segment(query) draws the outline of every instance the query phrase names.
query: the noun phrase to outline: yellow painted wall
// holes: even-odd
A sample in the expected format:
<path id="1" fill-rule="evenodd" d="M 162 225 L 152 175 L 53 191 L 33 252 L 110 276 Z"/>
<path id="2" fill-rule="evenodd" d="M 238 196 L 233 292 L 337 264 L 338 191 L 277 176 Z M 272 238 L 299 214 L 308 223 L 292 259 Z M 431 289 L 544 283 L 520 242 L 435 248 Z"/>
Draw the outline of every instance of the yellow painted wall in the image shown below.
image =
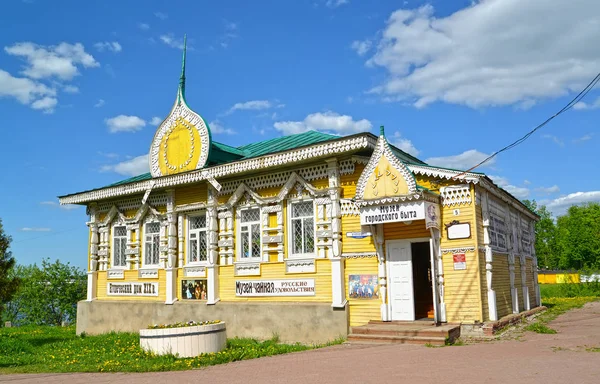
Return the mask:
<path id="1" fill-rule="evenodd" d="M 425 220 L 417 220 L 408 225 L 402 222 L 390 223 L 383 224 L 384 236 L 385 240 L 403 239 L 426 238 L 430 238 L 431 236 L 430 231 L 425 228 Z"/>
<path id="2" fill-rule="evenodd" d="M 200 183 L 190 186 L 188 186 L 175 189 L 174 198 L 176 205 L 182 205 L 195 203 L 206 202 L 207 200 L 207 183 Z"/>
<path id="3" fill-rule="evenodd" d="M 141 296 L 112 296 L 107 295 L 107 271 L 98 271 L 97 296 L 98 300 L 133 300 L 162 301 L 166 301 L 166 271 L 158 269 L 158 279 L 138 279 L 138 270 L 128 270 L 124 271 L 124 279 L 111 279 L 110 282 L 114 282 L 116 283 L 121 282 L 152 283 L 159 282 L 159 294 L 157 297 Z"/>
<path id="4" fill-rule="evenodd" d="M 558 273 L 538 273 L 538 284 L 549 284 L 570 283 L 580 283 L 580 275 L 577 273 L 562 273 L 556 272 Z"/>
<path id="5" fill-rule="evenodd" d="M 512 313 L 512 299 L 510 285 L 510 278 L 508 256 L 504 254 L 493 254 L 492 273 L 493 271 L 492 288 L 496 294 L 497 313 L 499 318 L 501 318 Z"/>
<path id="6" fill-rule="evenodd" d="M 481 304 L 478 280 L 480 273 L 476 252 L 471 251 L 465 253 L 467 270 L 454 270 L 454 266 L 452 254 L 448 253 L 443 255 L 443 261 L 445 284 L 445 299 L 448 322 L 458 322 L 471 323 L 477 320 L 481 320 Z"/>
<path id="7" fill-rule="evenodd" d="M 261 263 L 261 276 L 234 276 L 234 266 L 221 266 L 219 269 L 219 293 L 221 301 L 233 301 L 237 302 L 252 301 L 304 302 L 332 302 L 331 262 L 327 259 L 316 259 L 316 273 L 303 273 L 285 274 L 285 263 Z M 315 296 L 309 296 L 271 297 L 237 297 L 235 291 L 235 284 L 236 280 L 252 280 L 275 279 L 305 279 L 307 278 L 315 279 Z"/>
<path id="8" fill-rule="evenodd" d="M 378 261 L 376 257 L 366 257 L 364 258 L 348 258 L 345 262 L 345 272 L 344 279 L 346 296 L 349 304 L 349 320 L 350 326 L 357 326 L 366 324 L 371 320 L 381 320 L 381 315 L 380 306 L 382 302 L 380 298 L 374 299 L 350 299 L 348 296 L 348 281 L 349 275 L 378 275 Z"/>

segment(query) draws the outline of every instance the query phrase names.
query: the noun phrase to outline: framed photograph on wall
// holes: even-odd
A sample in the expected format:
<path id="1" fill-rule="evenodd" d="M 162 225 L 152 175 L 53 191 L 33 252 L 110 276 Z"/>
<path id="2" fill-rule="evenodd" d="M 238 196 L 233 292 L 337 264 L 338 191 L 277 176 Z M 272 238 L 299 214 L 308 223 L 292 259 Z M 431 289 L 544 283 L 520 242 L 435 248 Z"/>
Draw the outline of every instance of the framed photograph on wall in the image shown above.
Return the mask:
<path id="1" fill-rule="evenodd" d="M 206 300 L 208 295 L 207 294 L 207 279 L 195 279 L 193 280 L 182 280 L 181 290 L 182 294 L 181 297 L 185 300 Z"/>

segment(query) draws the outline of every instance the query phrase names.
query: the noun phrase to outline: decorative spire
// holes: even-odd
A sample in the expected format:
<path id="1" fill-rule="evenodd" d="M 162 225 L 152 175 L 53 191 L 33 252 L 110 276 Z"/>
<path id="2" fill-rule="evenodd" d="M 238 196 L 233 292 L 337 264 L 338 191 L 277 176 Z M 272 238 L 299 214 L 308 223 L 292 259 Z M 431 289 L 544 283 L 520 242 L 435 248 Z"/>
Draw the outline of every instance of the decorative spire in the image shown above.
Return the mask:
<path id="1" fill-rule="evenodd" d="M 385 136 L 384 131 L 384 127 L 382 124 L 380 127 L 380 136 Z"/>
<path id="2" fill-rule="evenodd" d="M 183 52 L 182 63 L 182 69 L 180 78 L 179 82 L 178 97 L 178 104 L 179 102 L 180 104 L 181 100 L 185 101 L 185 74 L 186 56 L 187 40 L 187 36 L 185 33 L 184 36 Z"/>

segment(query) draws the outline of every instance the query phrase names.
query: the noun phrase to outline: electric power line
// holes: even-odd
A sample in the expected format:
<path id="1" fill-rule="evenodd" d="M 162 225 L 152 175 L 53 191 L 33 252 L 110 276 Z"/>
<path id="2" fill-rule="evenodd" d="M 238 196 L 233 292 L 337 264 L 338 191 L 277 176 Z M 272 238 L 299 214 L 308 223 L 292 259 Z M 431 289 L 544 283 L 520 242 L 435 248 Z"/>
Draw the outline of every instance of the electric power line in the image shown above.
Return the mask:
<path id="1" fill-rule="evenodd" d="M 54 232 L 30 238 L 13 241 L 10 243 L 13 244 L 20 243 L 26 241 L 35 240 L 41 238 L 52 236 L 53 236 L 64 233 L 73 231 L 82 228 L 80 227 L 76 227 L 78 228 L 73 228 L 56 232 Z"/>
<path id="2" fill-rule="evenodd" d="M 534 133 L 552 120 L 570 109 L 587 95 L 600 80 L 600 72 L 594 78 L 579 94 L 560 110 L 540 124 L 519 139 L 497 151 L 492 154 L 479 163 L 454 177 L 455 179 L 471 171 L 487 162 L 499 154 L 512 148 L 520 144 L 529 138 Z"/>

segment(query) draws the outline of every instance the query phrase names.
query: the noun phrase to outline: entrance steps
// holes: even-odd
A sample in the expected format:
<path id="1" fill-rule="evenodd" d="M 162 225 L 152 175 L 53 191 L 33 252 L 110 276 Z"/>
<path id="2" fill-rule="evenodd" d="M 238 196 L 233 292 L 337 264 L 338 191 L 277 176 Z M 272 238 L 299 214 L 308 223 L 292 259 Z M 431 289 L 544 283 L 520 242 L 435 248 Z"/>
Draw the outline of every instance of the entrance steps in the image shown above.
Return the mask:
<path id="1" fill-rule="evenodd" d="M 370 321 L 367 325 L 351 327 L 351 331 L 347 339 L 349 343 L 356 344 L 376 344 L 380 343 L 395 344 L 418 344 L 443 345 L 454 342 L 460 335 L 460 325 L 456 324 L 446 324 L 439 326 L 435 326 L 431 321 L 403 322 L 394 322 Z"/>

